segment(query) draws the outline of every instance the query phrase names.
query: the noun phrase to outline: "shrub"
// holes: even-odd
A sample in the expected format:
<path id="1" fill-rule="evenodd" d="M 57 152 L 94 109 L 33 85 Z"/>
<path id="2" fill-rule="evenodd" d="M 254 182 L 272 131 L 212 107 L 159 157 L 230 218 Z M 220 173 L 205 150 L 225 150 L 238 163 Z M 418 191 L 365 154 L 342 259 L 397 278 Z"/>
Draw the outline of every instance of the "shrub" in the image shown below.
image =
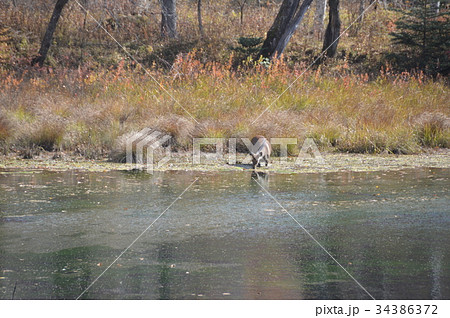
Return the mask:
<path id="1" fill-rule="evenodd" d="M 12 126 L 11 122 L 7 119 L 6 115 L 0 109 L 0 150 L 3 154 L 7 152 L 7 150 L 6 146 L 8 141 L 12 135 Z"/>
<path id="2" fill-rule="evenodd" d="M 64 134 L 64 127 L 57 125 L 43 125 L 36 130 L 33 134 L 30 139 L 30 143 L 47 151 L 52 151 L 57 149 L 61 142 Z"/>
<path id="3" fill-rule="evenodd" d="M 417 126 L 416 133 L 420 144 L 427 147 L 437 147 L 448 148 L 450 145 L 450 118 L 441 113 L 423 113 L 416 121 Z"/>

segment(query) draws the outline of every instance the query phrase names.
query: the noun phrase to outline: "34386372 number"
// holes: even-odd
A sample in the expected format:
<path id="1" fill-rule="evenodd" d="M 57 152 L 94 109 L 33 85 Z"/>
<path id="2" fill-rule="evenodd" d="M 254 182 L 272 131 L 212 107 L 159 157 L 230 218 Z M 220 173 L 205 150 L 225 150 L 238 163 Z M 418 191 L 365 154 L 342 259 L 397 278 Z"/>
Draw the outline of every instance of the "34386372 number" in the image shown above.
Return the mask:
<path id="1" fill-rule="evenodd" d="M 383 307 L 382 305 L 376 305 L 376 314 L 389 314 L 393 315 L 404 314 L 433 314 L 433 315 L 437 314 L 437 305 L 387 305 Z"/>

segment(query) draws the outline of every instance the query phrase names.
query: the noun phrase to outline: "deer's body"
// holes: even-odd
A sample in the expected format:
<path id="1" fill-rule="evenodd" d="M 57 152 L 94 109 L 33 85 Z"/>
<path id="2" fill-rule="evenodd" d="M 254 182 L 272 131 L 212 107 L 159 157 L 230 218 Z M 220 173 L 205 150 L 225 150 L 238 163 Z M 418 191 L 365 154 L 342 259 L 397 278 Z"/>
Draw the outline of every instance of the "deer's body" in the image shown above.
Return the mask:
<path id="1" fill-rule="evenodd" d="M 253 168 L 254 169 L 261 166 L 261 162 L 265 162 L 266 166 L 268 166 L 269 162 L 269 158 L 272 150 L 271 146 L 268 140 L 263 136 L 254 136 L 251 141 L 252 145 L 253 145 L 251 150 L 250 151 L 250 155 L 252 156 L 252 160 Z"/>

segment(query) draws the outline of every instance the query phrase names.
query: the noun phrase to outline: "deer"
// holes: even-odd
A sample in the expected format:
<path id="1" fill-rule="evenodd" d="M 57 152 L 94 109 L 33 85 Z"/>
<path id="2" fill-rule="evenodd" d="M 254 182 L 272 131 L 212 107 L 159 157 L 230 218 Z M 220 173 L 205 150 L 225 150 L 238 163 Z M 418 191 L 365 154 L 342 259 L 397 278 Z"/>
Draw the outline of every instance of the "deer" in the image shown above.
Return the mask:
<path id="1" fill-rule="evenodd" d="M 271 154 L 272 150 L 271 144 L 269 142 L 264 136 L 258 135 L 251 139 L 251 142 L 252 146 L 249 152 L 252 158 L 252 162 L 253 168 L 254 169 L 257 167 L 261 167 L 261 162 L 265 162 L 266 167 L 268 167 L 269 163 L 269 158 Z"/>

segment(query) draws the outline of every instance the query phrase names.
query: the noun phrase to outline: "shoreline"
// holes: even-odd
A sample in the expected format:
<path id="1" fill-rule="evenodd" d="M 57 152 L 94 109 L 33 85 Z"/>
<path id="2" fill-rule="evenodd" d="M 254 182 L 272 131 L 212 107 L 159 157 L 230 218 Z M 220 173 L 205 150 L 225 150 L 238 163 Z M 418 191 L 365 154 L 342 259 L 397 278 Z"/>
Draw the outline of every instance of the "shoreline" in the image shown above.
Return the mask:
<path id="1" fill-rule="evenodd" d="M 257 168 L 256 171 L 275 173 L 315 173 L 338 172 L 391 171 L 420 168 L 441 168 L 446 169 L 450 168 L 450 149 L 441 149 L 433 152 L 410 155 L 378 154 L 321 153 L 325 162 L 320 162 L 314 158 L 307 158 L 296 161 L 297 157 L 290 157 L 284 162 L 280 162 L 280 158 L 271 158 L 271 163 L 268 168 L 264 167 Z M 10 170 L 35 171 L 84 171 L 89 172 L 132 171 L 137 166 L 124 163 L 118 163 L 112 162 L 107 159 L 97 160 L 89 160 L 81 157 L 69 156 L 53 159 L 55 153 L 47 153 L 35 159 L 23 159 L 12 156 L 0 156 L 0 175 Z M 177 153 L 172 155 L 169 161 L 160 167 L 155 167 L 152 171 L 190 171 L 213 172 L 236 171 L 253 171 L 245 154 L 238 153 L 236 157 L 236 164 L 229 164 L 227 156 L 219 160 L 208 154 L 202 155 L 200 164 L 192 164 L 192 153 Z"/>

